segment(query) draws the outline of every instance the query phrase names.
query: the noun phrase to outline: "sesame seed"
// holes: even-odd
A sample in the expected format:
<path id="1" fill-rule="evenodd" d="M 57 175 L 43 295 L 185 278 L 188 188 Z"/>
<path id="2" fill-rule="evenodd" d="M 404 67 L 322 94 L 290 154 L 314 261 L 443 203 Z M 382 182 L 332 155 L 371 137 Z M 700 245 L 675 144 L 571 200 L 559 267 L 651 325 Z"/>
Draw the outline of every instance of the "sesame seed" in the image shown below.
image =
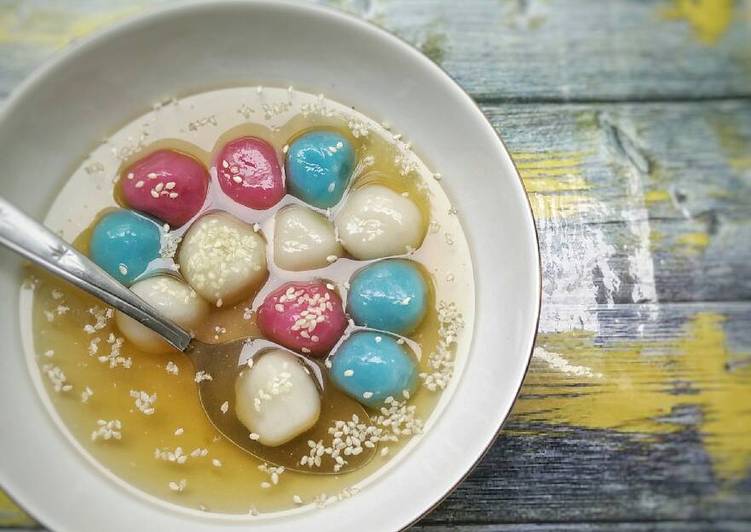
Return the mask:
<path id="1" fill-rule="evenodd" d="M 168 484 L 169 489 L 173 491 L 174 492 L 182 492 L 185 488 L 188 482 L 184 479 L 182 479 L 178 482 L 170 481 Z"/>
<path id="2" fill-rule="evenodd" d="M 45 351 L 44 356 L 50 358 L 54 356 L 54 350 L 50 350 L 52 349 Z"/>
<path id="3" fill-rule="evenodd" d="M 365 399 L 369 399 L 373 397 L 373 392 L 372 392 L 367 391 L 363 393 L 363 398 Z"/>
<path id="4" fill-rule="evenodd" d="M 250 433 L 249 436 L 250 439 L 254 441 L 258 441 L 260 439 L 260 435 L 256 433 Z"/>
<path id="5" fill-rule="evenodd" d="M 87 403 L 88 401 L 94 394 L 93 390 L 88 386 L 86 386 L 84 390 L 81 393 L 81 402 L 83 403 Z"/>
<path id="6" fill-rule="evenodd" d="M 292 499 L 294 503 L 299 505 L 303 503 L 303 502 L 302 498 L 298 495 L 293 495 Z"/>
<path id="7" fill-rule="evenodd" d="M 183 434 L 184 433 L 184 429 L 182 427 L 179 427 L 175 430 L 174 434 L 175 436 L 179 436 Z"/>
<path id="8" fill-rule="evenodd" d="M 178 197 L 180 195 L 176 192 L 172 192 L 167 196 L 171 199 L 174 199 Z"/>
<path id="9" fill-rule="evenodd" d="M 164 187 L 164 183 L 162 182 L 155 184 L 154 190 L 157 192 L 161 192 L 162 191 Z"/>
<path id="10" fill-rule="evenodd" d="M 213 377 L 205 371 L 201 370 L 196 372 L 194 379 L 195 382 L 198 383 L 205 381 L 212 381 Z"/>
<path id="11" fill-rule="evenodd" d="M 212 461 L 212 465 L 217 468 L 222 467 L 222 463 L 219 459 L 215 458 L 213 458 Z"/>
<path id="12" fill-rule="evenodd" d="M 345 377 L 349 377 L 354 375 L 354 371 L 352 369 L 348 369 L 344 371 L 343 374 Z"/>
<path id="13" fill-rule="evenodd" d="M 179 373 L 179 367 L 172 361 L 168 361 L 168 362 L 165 368 L 167 373 L 173 375 L 178 375 Z"/>
<path id="14" fill-rule="evenodd" d="M 235 183 L 239 184 L 243 182 L 243 178 L 238 175 L 234 175 L 233 177 L 232 175 L 232 179 Z"/>
<path id="15" fill-rule="evenodd" d="M 159 193 L 156 191 L 152 189 L 150 192 L 150 195 L 154 198 L 159 198 Z"/>
<path id="16" fill-rule="evenodd" d="M 382 341 L 382 337 L 380 336 L 376 336 L 374 340 L 375 340 L 376 343 L 380 343 Z"/>
<path id="17" fill-rule="evenodd" d="M 225 168 L 225 169 L 229 167 L 229 163 L 225 160 L 223 160 L 222 163 L 223 168 Z"/>
<path id="18" fill-rule="evenodd" d="M 267 482 L 268 481 L 264 481 L 260 483 L 260 487 L 264 489 L 267 489 L 271 487 L 271 483 Z"/>
<path id="19" fill-rule="evenodd" d="M 336 262 L 335 261 L 339 258 L 335 255 L 330 255 L 326 257 L 326 261 L 330 263 Z"/>
<path id="20" fill-rule="evenodd" d="M 165 188 L 168 190 L 171 190 L 175 188 L 176 184 L 174 181 L 170 181 L 165 184 Z"/>
<path id="21" fill-rule="evenodd" d="M 147 174 L 147 178 L 150 179 L 156 179 L 158 177 L 156 173 L 152 172 L 151 172 Z"/>

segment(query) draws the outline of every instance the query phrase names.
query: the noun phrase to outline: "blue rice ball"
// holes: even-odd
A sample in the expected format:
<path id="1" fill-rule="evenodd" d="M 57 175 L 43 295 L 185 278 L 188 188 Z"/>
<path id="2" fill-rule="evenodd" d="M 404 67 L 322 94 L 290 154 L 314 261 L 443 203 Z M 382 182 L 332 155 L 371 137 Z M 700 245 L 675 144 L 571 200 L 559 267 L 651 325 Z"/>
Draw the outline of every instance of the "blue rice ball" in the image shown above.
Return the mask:
<path id="1" fill-rule="evenodd" d="M 292 142 L 288 150 L 286 160 L 286 184 L 289 192 L 312 206 L 324 209 L 335 206 L 341 199 L 349 183 L 355 163 L 354 149 L 349 141 L 342 135 L 333 131 L 319 130 L 304 134 Z"/>
<path id="2" fill-rule="evenodd" d="M 368 407 L 375 408 L 382 406 L 387 397 L 401 398 L 404 390 L 411 393 L 416 389 L 418 372 L 416 359 L 407 346 L 399 343 L 390 335 L 369 331 L 361 331 L 353 334 L 343 342 L 333 355 L 330 372 L 330 376 L 337 387 L 356 400 Z"/>
<path id="3" fill-rule="evenodd" d="M 97 223 L 93 230 L 90 240 L 89 251 L 90 257 L 94 262 L 119 281 L 128 287 L 131 283 L 146 270 L 149 263 L 160 255 L 161 235 L 159 227 L 155 222 L 130 210 L 120 209 L 104 215 Z"/>
<path id="4" fill-rule="evenodd" d="M 425 277 L 417 264 L 406 259 L 387 259 L 372 264 L 357 272 L 350 282 L 350 288 L 347 298 L 347 310 L 356 324 L 375 329 L 387 331 L 406 336 L 416 330 L 423 320 L 427 311 L 429 289 Z"/>

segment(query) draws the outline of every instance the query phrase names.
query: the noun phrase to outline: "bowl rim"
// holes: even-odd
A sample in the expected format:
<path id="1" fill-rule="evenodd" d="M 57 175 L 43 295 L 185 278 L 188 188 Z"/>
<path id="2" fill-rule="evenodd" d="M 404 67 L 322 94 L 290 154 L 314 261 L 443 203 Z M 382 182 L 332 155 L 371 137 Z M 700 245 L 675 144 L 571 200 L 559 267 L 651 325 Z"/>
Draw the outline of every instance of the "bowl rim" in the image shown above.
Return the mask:
<path id="1" fill-rule="evenodd" d="M 376 33 L 379 37 L 397 43 L 402 52 L 410 54 L 428 68 L 432 69 L 459 93 L 468 104 L 475 109 L 487 128 L 499 143 L 502 154 L 509 160 L 516 181 L 520 185 L 529 223 L 527 229 L 531 229 L 529 234 L 536 258 L 533 265 L 536 269 L 535 284 L 536 296 L 533 301 L 533 325 L 524 337 L 530 347 L 511 402 L 496 430 L 483 445 L 483 449 L 464 473 L 431 505 L 402 526 L 401 530 L 407 529 L 425 517 L 444 501 L 475 469 L 489 452 L 508 421 L 513 406 L 517 401 L 530 366 L 539 328 L 542 300 L 542 264 L 539 240 L 539 234 L 529 196 L 516 164 L 503 139 L 478 104 L 460 84 L 444 68 L 427 57 L 421 51 L 401 37 L 360 17 L 337 8 L 288 0 L 190 0 L 176 4 L 151 6 L 136 14 L 127 17 L 68 44 L 53 53 L 32 71 L 15 87 L 11 90 L 0 107 L 0 125 L 28 92 L 45 83 L 48 76 L 67 62 L 74 60 L 90 48 L 121 33 L 126 32 L 151 19 L 162 18 L 185 13 L 211 5 L 224 7 L 243 6 L 257 6 L 271 8 L 285 8 L 333 18 L 345 24 L 358 26 L 365 31 Z M 13 493 L 4 489 L 8 498 L 39 523 L 45 524 L 16 499 Z M 475 349 L 473 332 L 470 338 L 470 352 Z"/>

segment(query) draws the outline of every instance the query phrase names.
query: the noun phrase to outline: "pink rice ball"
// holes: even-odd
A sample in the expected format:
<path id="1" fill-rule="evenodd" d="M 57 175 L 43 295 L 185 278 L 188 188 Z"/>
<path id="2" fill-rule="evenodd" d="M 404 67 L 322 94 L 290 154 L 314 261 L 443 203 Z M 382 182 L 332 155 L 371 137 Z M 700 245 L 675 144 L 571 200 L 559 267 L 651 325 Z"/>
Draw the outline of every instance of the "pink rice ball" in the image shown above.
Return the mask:
<path id="1" fill-rule="evenodd" d="M 263 334 L 269 339 L 292 350 L 316 356 L 326 355 L 340 339 L 348 323 L 340 297 L 322 281 L 310 282 L 288 282 L 269 294 L 258 310 L 258 324 Z"/>
<path id="2" fill-rule="evenodd" d="M 256 137 L 242 137 L 227 143 L 218 153 L 215 161 L 219 183 L 224 193 L 238 203 L 250 208 L 258 210 L 264 210 L 273 206 L 281 200 L 285 194 L 285 185 L 280 165 L 275 150 L 268 142 Z"/>
<path id="3" fill-rule="evenodd" d="M 125 170 L 120 179 L 121 196 L 127 206 L 160 219 L 173 227 L 181 227 L 199 212 L 205 201 L 208 189 L 209 177 L 208 171 L 201 162 L 190 156 L 177 151 L 165 149 L 155 152 L 139 160 Z"/>

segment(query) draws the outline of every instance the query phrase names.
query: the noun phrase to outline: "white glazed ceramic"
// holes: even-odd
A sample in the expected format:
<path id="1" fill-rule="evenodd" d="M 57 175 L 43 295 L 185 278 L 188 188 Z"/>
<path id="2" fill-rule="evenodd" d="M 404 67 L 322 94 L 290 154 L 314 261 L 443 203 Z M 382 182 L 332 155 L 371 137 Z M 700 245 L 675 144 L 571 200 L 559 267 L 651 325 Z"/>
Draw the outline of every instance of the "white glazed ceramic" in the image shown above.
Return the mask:
<path id="1" fill-rule="evenodd" d="M 325 94 L 391 124 L 413 141 L 421 157 L 446 177 L 443 182 L 462 219 L 472 249 L 477 289 L 475 330 L 471 353 L 454 394 L 425 435 L 395 466 L 355 496 L 317 511 L 293 512 L 283 517 L 253 519 L 252 526 L 260 530 L 398 530 L 420 518 L 458 484 L 493 442 L 516 397 L 531 355 L 540 305 L 539 253 L 532 215 L 520 179 L 504 146 L 473 101 L 440 69 L 414 49 L 376 27 L 335 11 L 278 2 L 216 2 L 166 9 L 116 26 L 70 49 L 29 78 L 8 101 L 0 117 L 0 193 L 40 219 L 73 168 L 95 143 L 162 98 L 232 85 L 288 85 Z M 222 518 L 162 505 L 107 477 L 75 448 L 53 420 L 37 392 L 24 356 L 19 333 L 18 304 L 20 260 L 4 250 L 0 254 L 0 334 L 4 346 L 0 362 L 0 446 L 0 481 L 9 494 L 46 526 L 61 531 L 177 530 L 236 529 L 249 526 L 248 518 Z"/>

